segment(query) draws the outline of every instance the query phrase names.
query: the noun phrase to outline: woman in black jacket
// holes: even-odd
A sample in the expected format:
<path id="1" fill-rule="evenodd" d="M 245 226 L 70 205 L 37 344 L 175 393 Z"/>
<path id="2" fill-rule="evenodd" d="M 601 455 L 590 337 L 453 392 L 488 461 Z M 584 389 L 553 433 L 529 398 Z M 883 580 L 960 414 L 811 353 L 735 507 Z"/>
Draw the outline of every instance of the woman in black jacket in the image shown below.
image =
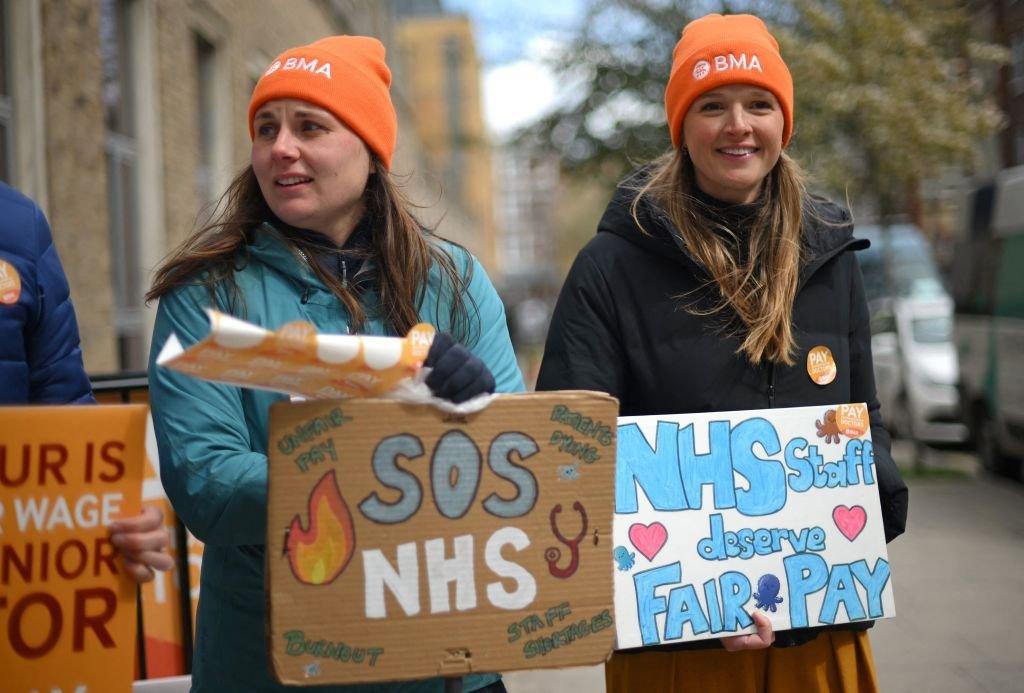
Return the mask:
<path id="1" fill-rule="evenodd" d="M 904 531 L 908 492 L 890 455 L 890 437 L 881 425 L 872 369 L 868 312 L 855 251 L 868 245 L 854 238 L 850 215 L 840 207 L 806 192 L 799 167 L 784 151 L 792 132 L 793 84 L 776 42 L 761 20 L 749 15 L 709 15 L 688 24 L 676 48 L 665 101 L 674 149 L 630 176 L 620 186 L 599 224 L 597 235 L 580 252 L 566 280 L 553 316 L 536 389 L 594 389 L 619 397 L 623 416 L 739 410 L 862 402 L 868 404 L 886 537 L 889 541 Z M 605 672 L 609 691 L 837 691 L 875 691 L 877 687 L 865 623 L 775 633 L 759 619 L 759 634 L 724 639 L 725 651 L 699 644 L 613 655 Z M 811 349 L 835 362 L 830 376 L 821 377 L 808 360 Z"/>

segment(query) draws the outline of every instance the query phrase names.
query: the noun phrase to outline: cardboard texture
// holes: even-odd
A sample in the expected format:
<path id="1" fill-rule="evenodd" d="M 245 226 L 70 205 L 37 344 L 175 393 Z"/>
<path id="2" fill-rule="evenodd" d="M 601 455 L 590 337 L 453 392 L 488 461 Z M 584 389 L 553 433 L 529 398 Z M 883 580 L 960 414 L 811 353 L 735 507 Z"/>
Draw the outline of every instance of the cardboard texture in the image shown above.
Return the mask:
<path id="1" fill-rule="evenodd" d="M 106 524 L 116 518 L 139 513 L 144 459 L 144 436 L 147 407 L 142 405 L 46 407 L 6 407 L 0 410 L 0 655 L 0 688 L 7 692 L 95 690 L 115 693 L 131 691 L 136 648 L 136 585 L 123 571 L 120 557 L 109 541 Z"/>
<path id="2" fill-rule="evenodd" d="M 614 529 L 616 646 L 623 649 L 721 637 L 756 631 L 749 614 L 760 608 L 778 631 L 895 616 L 893 590 L 882 523 L 866 405 L 854 404 L 751 411 L 619 418 Z"/>
<path id="3" fill-rule="evenodd" d="M 210 335 L 185 350 L 173 333 L 158 355 L 157 364 L 206 380 L 251 388 L 275 391 L 312 398 L 331 398 L 353 396 L 376 396 L 393 389 L 398 382 L 417 374 L 429 350 L 435 331 L 433 326 L 424 323 L 414 326 L 405 337 L 318 334 L 312 323 L 296 321 L 271 331 L 217 311 L 207 310 L 211 324 Z"/>
<path id="4" fill-rule="evenodd" d="M 583 665 L 605 661 L 613 645 L 611 545 L 616 399 L 594 392 L 500 395 L 484 411 L 464 416 L 450 416 L 429 406 L 367 399 L 276 404 L 270 412 L 268 550 L 270 646 L 274 672 L 283 683 L 308 685 L 414 679 L 470 673 Z"/>

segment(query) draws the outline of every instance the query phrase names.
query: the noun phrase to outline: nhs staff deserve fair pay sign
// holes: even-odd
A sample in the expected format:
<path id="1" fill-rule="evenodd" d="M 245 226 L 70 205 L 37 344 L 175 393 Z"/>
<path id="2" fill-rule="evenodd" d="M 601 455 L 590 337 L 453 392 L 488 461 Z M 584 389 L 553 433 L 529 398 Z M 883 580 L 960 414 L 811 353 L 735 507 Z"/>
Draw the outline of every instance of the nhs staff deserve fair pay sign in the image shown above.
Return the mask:
<path id="1" fill-rule="evenodd" d="M 613 550 L 617 647 L 623 649 L 730 636 L 755 630 L 750 614 L 757 609 L 769 617 L 776 631 L 890 617 L 895 614 L 892 583 L 885 545 L 866 406 L 856 404 L 771 410 L 619 418 Z"/>

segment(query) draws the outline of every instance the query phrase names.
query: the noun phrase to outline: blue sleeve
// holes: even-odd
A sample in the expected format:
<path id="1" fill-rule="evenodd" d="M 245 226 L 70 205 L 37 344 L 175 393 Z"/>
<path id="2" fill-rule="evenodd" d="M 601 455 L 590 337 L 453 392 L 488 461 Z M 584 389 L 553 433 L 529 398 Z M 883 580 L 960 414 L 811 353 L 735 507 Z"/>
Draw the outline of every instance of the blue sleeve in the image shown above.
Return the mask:
<path id="1" fill-rule="evenodd" d="M 204 543 L 214 545 L 262 545 L 265 541 L 267 490 L 267 457 L 254 451 L 253 436 L 246 423 L 241 388 L 207 382 L 155 365 L 156 358 L 172 332 L 186 349 L 207 335 L 210 327 L 204 310 L 210 303 L 205 286 L 188 286 L 174 291 L 161 298 L 155 323 L 149 369 L 150 401 L 160 462 L 161 480 L 175 511 L 194 535 Z"/>
<path id="2" fill-rule="evenodd" d="M 503 303 L 483 267 L 475 257 L 470 256 L 472 264 L 472 276 L 467 289 L 469 300 L 465 303 L 470 314 L 471 332 L 478 335 L 477 339 L 471 341 L 470 350 L 486 364 L 495 378 L 497 393 L 515 393 L 525 391 L 525 385 L 512 346 Z"/>
<path id="3" fill-rule="evenodd" d="M 27 230 L 36 240 L 37 255 L 35 260 L 37 272 L 38 311 L 26 334 L 26 355 L 29 372 L 30 402 L 56 404 L 93 402 L 90 382 L 84 369 L 78 328 L 67 279 L 52 239 L 50 228 L 41 210 L 35 206 L 32 230 Z"/>

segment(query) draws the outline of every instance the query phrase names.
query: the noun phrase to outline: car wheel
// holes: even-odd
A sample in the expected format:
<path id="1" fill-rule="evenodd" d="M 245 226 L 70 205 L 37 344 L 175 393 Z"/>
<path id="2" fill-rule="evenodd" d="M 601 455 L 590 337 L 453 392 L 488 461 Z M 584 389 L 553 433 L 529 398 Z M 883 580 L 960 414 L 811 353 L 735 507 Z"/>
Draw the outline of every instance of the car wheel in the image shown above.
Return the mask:
<path id="1" fill-rule="evenodd" d="M 981 463 L 986 470 L 995 474 L 1017 478 L 1020 471 L 1020 463 L 1007 456 L 1003 451 L 999 442 L 997 425 L 994 419 L 985 415 L 978 427 L 978 451 Z"/>
<path id="2" fill-rule="evenodd" d="M 890 423 L 890 432 L 895 436 L 903 438 L 913 438 L 913 431 L 912 416 L 905 392 L 901 392 L 894 402 L 892 410 L 889 417 Z"/>

